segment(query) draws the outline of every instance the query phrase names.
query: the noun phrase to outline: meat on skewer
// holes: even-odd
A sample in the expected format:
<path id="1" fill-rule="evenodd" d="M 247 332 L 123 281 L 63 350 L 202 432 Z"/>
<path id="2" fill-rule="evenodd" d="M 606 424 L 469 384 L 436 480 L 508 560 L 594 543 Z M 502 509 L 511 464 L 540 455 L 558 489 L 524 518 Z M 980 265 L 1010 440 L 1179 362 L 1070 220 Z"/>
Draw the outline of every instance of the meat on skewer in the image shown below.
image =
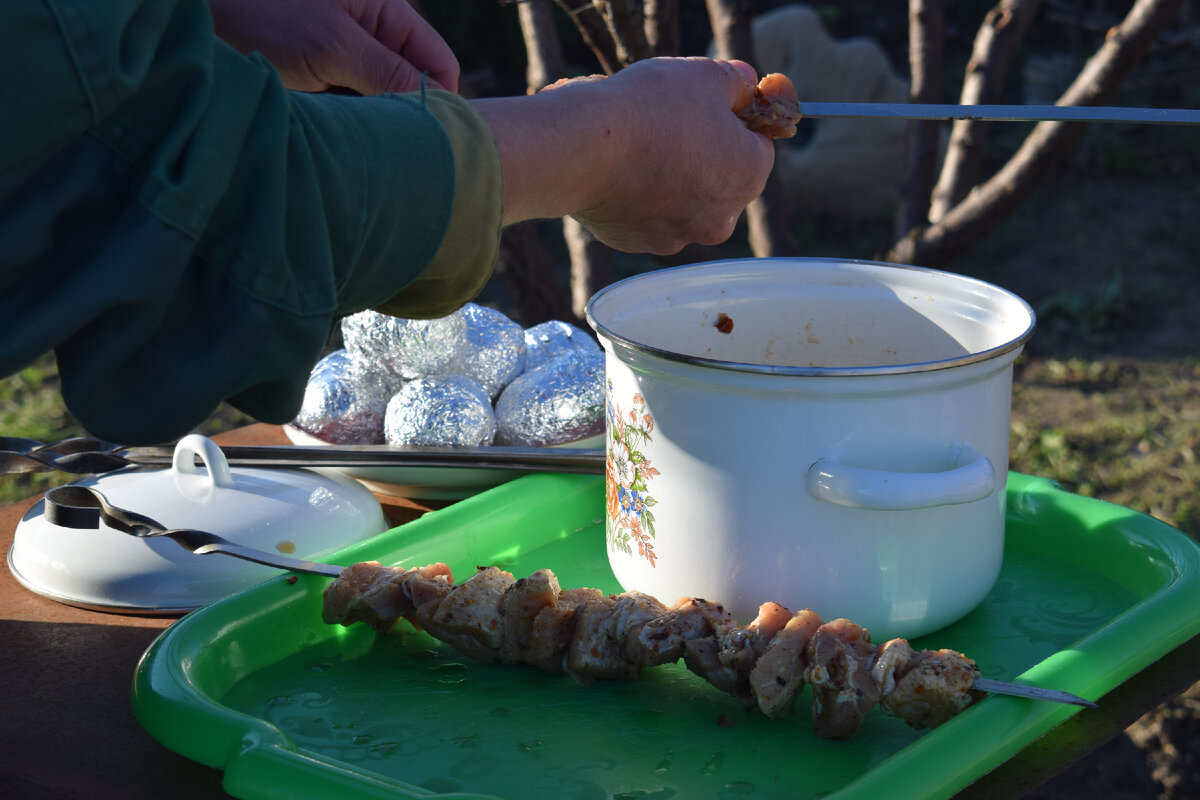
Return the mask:
<path id="1" fill-rule="evenodd" d="M 771 73 L 764 76 L 755 87 L 754 97 L 749 105 L 737 114 L 750 130 L 763 134 L 772 139 L 794 138 L 802 115 L 798 97 L 792 82 L 787 76 L 781 73 Z"/>
<path id="2" fill-rule="evenodd" d="M 636 591 L 611 596 L 590 588 L 562 590 L 554 573 L 543 568 L 520 580 L 495 567 L 481 567 L 463 584 L 454 584 L 449 567 L 440 563 L 406 570 L 364 561 L 346 568 L 324 593 L 323 620 L 348 625 L 361 621 L 382 632 L 403 618 L 472 658 L 484 662 L 526 663 L 547 671 L 567 673 L 583 686 L 601 679 L 636 679 L 644 668 L 682 660 L 689 669 L 749 708 L 759 707 L 769 717 L 787 717 L 806 680 L 813 687 L 813 726 L 820 737 L 840 739 L 854 735 L 874 705 L 920 729 L 942 724 L 984 695 L 971 687 L 980 674 L 972 660 L 951 650 L 915 651 L 901 638 L 875 647 L 866 630 L 843 618 L 825 622 L 809 608 L 795 613 L 775 603 L 763 603 L 755 620 L 740 627 L 720 604 L 686 597 L 668 608 L 653 597 Z"/>

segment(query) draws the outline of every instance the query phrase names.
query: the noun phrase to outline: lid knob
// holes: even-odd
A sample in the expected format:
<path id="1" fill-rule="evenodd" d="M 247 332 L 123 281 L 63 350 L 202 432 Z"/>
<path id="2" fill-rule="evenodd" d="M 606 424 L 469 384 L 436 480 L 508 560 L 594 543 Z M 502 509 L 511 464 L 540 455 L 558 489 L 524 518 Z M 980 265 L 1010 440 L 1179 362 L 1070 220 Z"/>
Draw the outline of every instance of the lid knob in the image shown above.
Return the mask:
<path id="1" fill-rule="evenodd" d="M 207 437 L 197 434 L 191 434 L 183 438 L 177 443 L 173 455 L 172 470 L 178 474 L 201 475 L 201 468 L 195 464 L 197 455 L 206 469 L 213 485 L 219 487 L 233 487 L 234 481 L 231 470 L 225 455 L 218 445 Z"/>

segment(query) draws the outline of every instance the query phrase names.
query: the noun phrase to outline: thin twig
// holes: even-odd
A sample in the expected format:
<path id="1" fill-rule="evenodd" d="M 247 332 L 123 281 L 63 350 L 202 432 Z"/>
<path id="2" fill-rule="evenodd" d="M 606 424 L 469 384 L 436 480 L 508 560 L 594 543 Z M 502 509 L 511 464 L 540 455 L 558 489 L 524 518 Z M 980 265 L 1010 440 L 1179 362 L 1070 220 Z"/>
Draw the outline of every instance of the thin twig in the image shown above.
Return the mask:
<path id="1" fill-rule="evenodd" d="M 976 36 L 971 56 L 966 67 L 960 101 L 962 105 L 986 104 L 997 102 L 1012 57 L 1041 4 L 1041 0 L 1002 0 L 985 17 Z M 989 124 L 975 120 L 958 120 L 953 123 L 945 157 L 937 184 L 934 189 L 928 217 L 930 222 L 937 222 L 978 183 L 981 160 Z"/>

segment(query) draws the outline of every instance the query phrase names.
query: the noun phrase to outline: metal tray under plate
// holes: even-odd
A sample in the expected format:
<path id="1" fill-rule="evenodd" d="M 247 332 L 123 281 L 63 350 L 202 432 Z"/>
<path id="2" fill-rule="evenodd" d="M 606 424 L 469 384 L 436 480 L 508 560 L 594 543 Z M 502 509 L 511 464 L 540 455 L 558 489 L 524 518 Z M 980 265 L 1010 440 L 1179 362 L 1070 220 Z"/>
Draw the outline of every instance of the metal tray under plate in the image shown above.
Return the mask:
<path id="1" fill-rule="evenodd" d="M 636 682 L 608 682 L 580 688 L 570 678 L 516 665 L 479 665 L 403 622 L 381 637 L 364 627 L 327 626 L 319 619 L 324 577 L 280 577 L 194 612 L 171 627 L 152 645 L 137 668 L 132 699 L 136 716 L 149 733 L 179 754 L 224 771 L 224 788 L 240 798 L 488 797 L 523 798 L 788 797 L 946 797 L 958 791 L 1075 713 L 1089 713 L 1070 706 L 992 695 L 936 730 L 917 732 L 875 709 L 853 741 L 822 741 L 812 734 L 806 690 L 790 719 L 771 720 L 742 708 L 678 664 L 650 669 Z M 1005 563 L 997 584 L 981 606 L 966 618 L 915 643 L 961 650 L 977 660 L 985 678 L 1035 683 L 1096 699 L 1200 631 L 1200 607 L 1194 601 L 1200 574 L 1200 548 L 1184 533 L 1131 510 L 1067 493 L 1046 480 L 1010 473 Z M 332 561 L 345 564 L 368 559 L 415 565 L 444 560 L 462 580 L 479 564 L 496 564 L 520 577 L 544 566 L 554 570 L 564 585 L 619 591 L 604 554 L 603 477 L 537 474 L 518 479 L 340 552 Z"/>

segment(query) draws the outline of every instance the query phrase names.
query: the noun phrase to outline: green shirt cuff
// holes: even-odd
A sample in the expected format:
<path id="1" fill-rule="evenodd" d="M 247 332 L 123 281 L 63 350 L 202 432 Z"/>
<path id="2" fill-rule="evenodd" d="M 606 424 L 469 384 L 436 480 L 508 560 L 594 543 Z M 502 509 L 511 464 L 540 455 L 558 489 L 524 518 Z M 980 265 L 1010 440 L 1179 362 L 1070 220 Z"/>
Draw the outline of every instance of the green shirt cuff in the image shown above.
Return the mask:
<path id="1" fill-rule="evenodd" d="M 440 90 L 429 90 L 426 96 L 426 107 L 441 123 L 451 144 L 455 166 L 454 199 L 451 218 L 440 246 L 433 259 L 419 277 L 376 309 L 380 313 L 409 318 L 433 318 L 448 315 L 476 296 L 491 276 L 499 251 L 503 194 L 502 174 L 498 151 L 490 130 L 482 118 L 467 101 L 456 95 Z"/>

